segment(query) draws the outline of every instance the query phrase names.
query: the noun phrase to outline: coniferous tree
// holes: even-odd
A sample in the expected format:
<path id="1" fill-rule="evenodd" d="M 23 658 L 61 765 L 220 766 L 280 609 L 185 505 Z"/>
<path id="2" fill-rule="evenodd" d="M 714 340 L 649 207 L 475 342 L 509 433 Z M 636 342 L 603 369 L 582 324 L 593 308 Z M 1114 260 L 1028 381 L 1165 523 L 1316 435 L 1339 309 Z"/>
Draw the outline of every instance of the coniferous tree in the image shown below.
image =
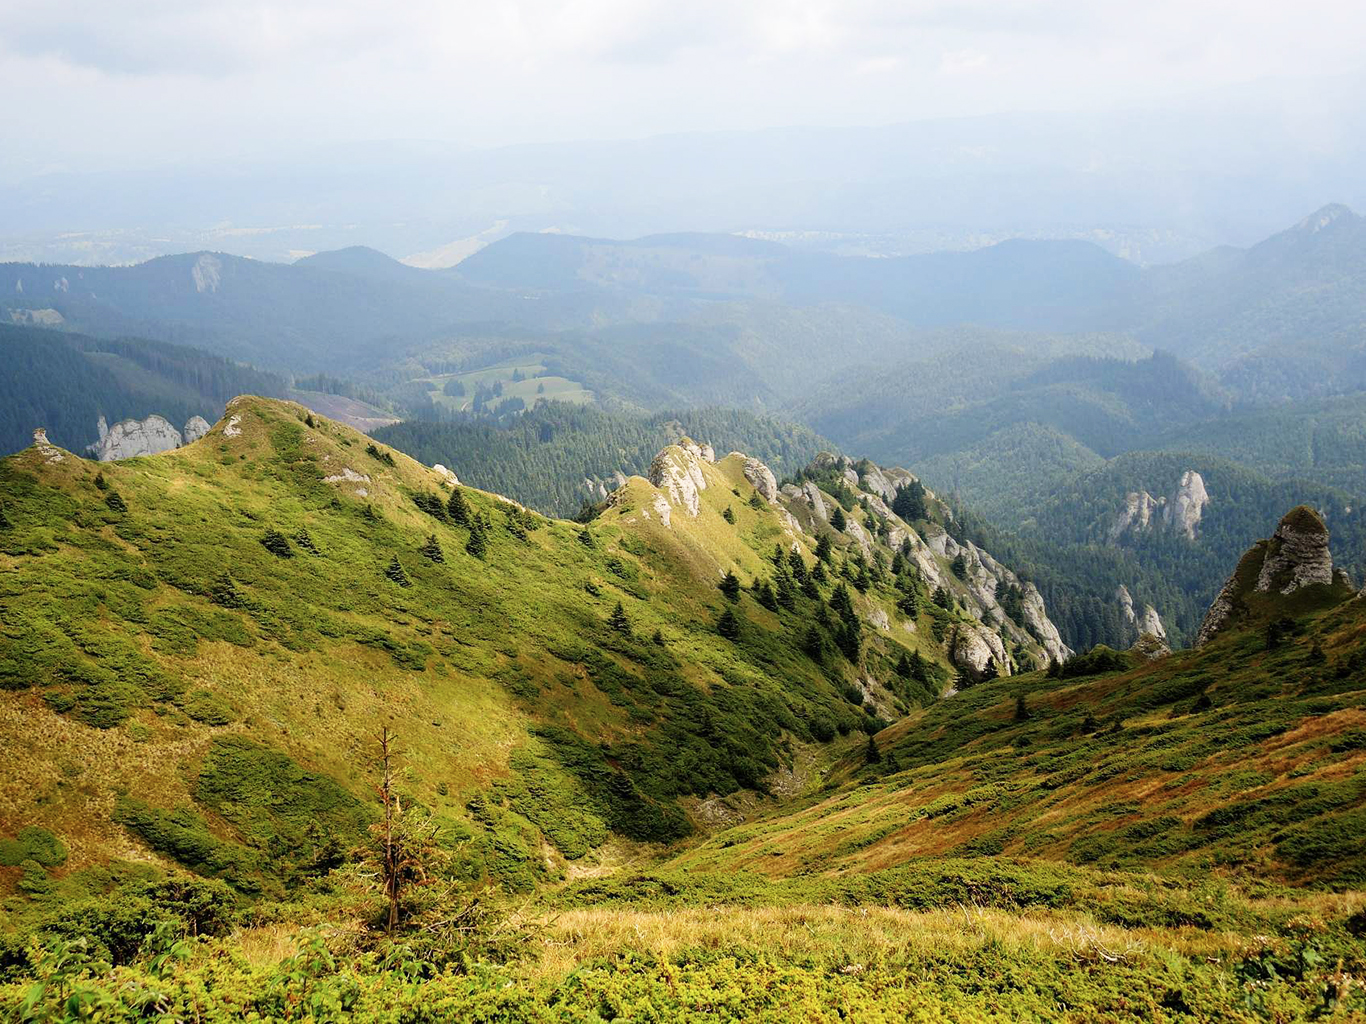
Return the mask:
<path id="1" fill-rule="evenodd" d="M 756 600 L 764 607 L 772 611 L 778 611 L 778 601 L 773 588 L 769 581 L 763 580 L 755 585 L 755 592 Z"/>
<path id="2" fill-rule="evenodd" d="M 846 529 L 847 521 L 843 508 L 837 504 L 831 514 L 830 523 L 833 529 L 842 532 Z"/>
<path id="3" fill-rule="evenodd" d="M 718 586 L 721 591 L 727 599 L 733 602 L 738 600 L 741 588 L 740 581 L 733 572 L 728 570 L 725 576 Z"/>
<path id="4" fill-rule="evenodd" d="M 219 576 L 210 589 L 209 598 L 215 603 L 228 608 L 239 608 L 245 606 L 245 598 L 236 587 L 230 575 L 225 572 Z"/>
<path id="5" fill-rule="evenodd" d="M 788 555 L 788 563 L 789 569 L 796 580 L 800 583 L 804 582 L 807 578 L 809 574 L 803 558 L 799 551 L 794 548 Z"/>
<path id="6" fill-rule="evenodd" d="M 882 759 L 882 755 L 873 735 L 869 734 L 865 754 L 865 759 L 866 763 L 871 764 L 879 763 Z"/>
<path id="7" fill-rule="evenodd" d="M 455 485 L 446 505 L 446 513 L 451 522 L 463 527 L 468 527 L 470 520 L 470 509 L 464 497 L 460 485 Z"/>
<path id="8" fill-rule="evenodd" d="M 952 599 L 947 590 L 942 585 L 935 590 L 933 597 L 933 602 L 940 607 L 946 610 L 951 610 L 952 606 Z"/>
<path id="9" fill-rule="evenodd" d="M 652 636 L 652 642 L 657 646 L 662 647 L 666 646 L 666 641 L 661 629 L 656 628 Z"/>
<path id="10" fill-rule="evenodd" d="M 505 524 L 509 533 L 519 540 L 525 541 L 528 537 L 528 533 L 516 508 L 511 505 L 505 505 L 506 520 Z"/>
<path id="11" fill-rule="evenodd" d="M 918 650 L 912 650 L 910 658 L 910 677 L 918 682 L 927 683 L 929 682 L 927 666 L 923 657 Z"/>
<path id="12" fill-rule="evenodd" d="M 98 471 L 94 480 L 94 486 L 101 491 L 105 491 L 108 486 L 102 471 Z"/>
<path id="13" fill-rule="evenodd" d="M 428 535 L 427 540 L 419 550 L 422 555 L 435 563 L 444 563 L 444 555 L 436 534 Z"/>
<path id="14" fill-rule="evenodd" d="M 589 530 L 585 527 L 578 535 L 578 540 L 586 547 L 592 549 L 597 547 L 595 539 Z"/>
<path id="15" fill-rule="evenodd" d="M 293 551 L 286 537 L 274 529 L 268 529 L 260 539 L 260 543 L 270 552 L 280 558 L 289 558 L 293 556 Z"/>
<path id="16" fill-rule="evenodd" d="M 411 582 L 398 559 L 396 554 L 391 560 L 385 571 L 386 577 L 401 587 L 411 587 Z"/>
<path id="17" fill-rule="evenodd" d="M 819 664 L 823 664 L 826 651 L 826 642 L 822 632 L 813 625 L 808 627 L 803 636 L 803 649 L 812 660 Z"/>
<path id="18" fill-rule="evenodd" d="M 829 538 L 827 534 L 822 534 L 818 537 L 814 554 L 820 563 L 830 563 L 832 555 L 832 546 Z"/>
<path id="19" fill-rule="evenodd" d="M 757 491 L 755 491 L 751 496 L 748 503 L 751 508 L 757 510 L 762 510 L 766 504 Z"/>
<path id="20" fill-rule="evenodd" d="M 737 639 L 740 634 L 740 623 L 738 618 L 730 608 L 726 608 L 717 621 L 717 633 L 724 638 L 731 640 Z"/>
<path id="21" fill-rule="evenodd" d="M 824 563 L 818 560 L 811 571 L 811 579 L 815 582 L 821 584 L 828 582 L 828 575 L 824 567 Z"/>
<path id="22" fill-rule="evenodd" d="M 804 595 L 813 600 L 819 600 L 821 595 L 815 577 L 811 574 L 807 574 L 801 584 L 801 589 Z"/>
<path id="23" fill-rule="evenodd" d="M 967 579 L 967 563 L 964 554 L 960 551 L 958 555 L 952 561 L 950 568 L 955 577 L 961 580 Z"/>
<path id="24" fill-rule="evenodd" d="M 1032 717 L 1032 713 L 1028 707 L 1024 695 L 1019 695 L 1017 699 L 1014 716 L 1015 722 L 1023 722 L 1028 720 Z"/>
<path id="25" fill-rule="evenodd" d="M 622 603 L 618 601 L 608 620 L 608 627 L 613 630 L 629 637 L 632 631 L 628 618 L 624 610 Z"/>
<path id="26" fill-rule="evenodd" d="M 897 663 L 895 670 L 897 675 L 903 679 L 911 679 L 911 664 L 908 655 L 903 651 Z"/>
<path id="27" fill-rule="evenodd" d="M 319 555 L 320 552 L 315 543 L 306 529 L 300 529 L 294 538 L 296 543 L 302 549 L 314 555 Z"/>
<path id="28" fill-rule="evenodd" d="M 726 522 L 733 525 L 736 521 L 734 513 L 731 507 L 727 506 L 722 513 L 722 516 Z"/>
<path id="29" fill-rule="evenodd" d="M 472 556 L 482 560 L 486 557 L 487 549 L 487 538 L 481 523 L 476 520 L 471 524 L 470 535 L 465 548 L 466 552 Z"/>
<path id="30" fill-rule="evenodd" d="M 127 513 L 127 505 L 117 491 L 110 490 L 105 497 L 105 502 L 108 508 L 119 513 Z"/>

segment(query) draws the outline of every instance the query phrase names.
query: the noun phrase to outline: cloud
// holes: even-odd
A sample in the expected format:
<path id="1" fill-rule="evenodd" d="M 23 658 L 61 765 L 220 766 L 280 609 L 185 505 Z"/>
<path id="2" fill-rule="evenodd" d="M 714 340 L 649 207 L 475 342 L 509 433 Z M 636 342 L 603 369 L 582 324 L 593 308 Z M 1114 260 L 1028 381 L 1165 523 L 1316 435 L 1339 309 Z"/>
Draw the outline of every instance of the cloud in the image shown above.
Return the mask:
<path id="1" fill-rule="evenodd" d="M 550 0 L 407 0 L 392 4 L 363 0 L 0 0 L 0 90 L 25 99 L 7 108 L 7 135 L 45 153 L 164 159 L 186 154 L 372 138 L 437 138 L 482 144 L 797 124 L 862 124 L 1023 109 L 1120 106 L 1257 79 L 1352 72 L 1366 40 L 1366 6 L 1333 0 L 1155 0 L 1142 4 L 1086 0 Z"/>

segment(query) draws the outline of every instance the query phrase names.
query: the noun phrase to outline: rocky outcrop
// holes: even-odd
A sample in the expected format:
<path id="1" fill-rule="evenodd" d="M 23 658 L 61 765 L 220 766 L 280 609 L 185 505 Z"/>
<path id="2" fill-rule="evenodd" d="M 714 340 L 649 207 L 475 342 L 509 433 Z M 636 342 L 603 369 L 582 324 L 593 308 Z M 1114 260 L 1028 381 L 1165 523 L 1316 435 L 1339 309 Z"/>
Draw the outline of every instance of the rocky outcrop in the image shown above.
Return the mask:
<path id="1" fill-rule="evenodd" d="M 197 415 L 191 417 L 186 423 L 182 432 L 185 445 L 193 443 L 207 434 L 212 426 L 202 417 Z"/>
<path id="2" fill-rule="evenodd" d="M 98 461 L 105 462 L 156 454 L 180 447 L 185 443 L 182 433 L 160 415 L 152 415 L 143 420 L 127 419 L 108 427 L 102 417 L 98 421 L 99 441 L 89 446 L 88 450 Z"/>
<path id="3" fill-rule="evenodd" d="M 814 483 L 807 481 L 802 486 L 802 494 L 815 515 L 824 521 L 829 518 L 827 508 L 819 489 Z"/>
<path id="4" fill-rule="evenodd" d="M 447 485 L 458 485 L 460 481 L 454 472 L 443 465 L 439 463 L 433 466 L 433 470 L 441 476 Z"/>
<path id="5" fill-rule="evenodd" d="M 1141 633 L 1130 650 L 1147 660 L 1152 661 L 1157 660 L 1170 654 L 1171 650 L 1165 638 L 1148 632 Z"/>
<path id="6" fill-rule="evenodd" d="M 1146 491 L 1131 492 L 1126 496 L 1124 506 L 1113 521 L 1109 530 L 1109 538 L 1112 544 L 1127 534 L 1140 534 L 1158 526 L 1163 529 L 1183 536 L 1189 540 L 1195 540 L 1205 509 L 1211 504 L 1202 476 L 1194 470 L 1186 470 L 1181 476 L 1173 495 L 1155 498 Z"/>
<path id="7" fill-rule="evenodd" d="M 1125 620 L 1132 629 L 1134 635 L 1140 636 L 1150 634 L 1163 641 L 1167 640 L 1167 633 L 1158 613 L 1151 604 L 1144 604 L 1141 611 L 1137 609 L 1127 586 L 1121 585 L 1115 594 Z"/>
<path id="8" fill-rule="evenodd" d="M 998 635 L 985 627 L 977 625 L 961 624 L 955 627 L 948 653 L 953 664 L 971 680 L 978 683 L 992 675 L 992 669 L 997 676 L 1010 675 L 1010 669 L 1003 643 Z"/>
<path id="9" fill-rule="evenodd" d="M 99 440 L 86 448 L 91 456 L 100 462 L 106 462 L 157 454 L 190 444 L 209 433 L 211 426 L 202 416 L 192 416 L 186 423 L 182 432 L 161 416 L 154 414 L 143 420 L 126 419 L 109 428 L 103 415 L 96 421 Z"/>
<path id="10" fill-rule="evenodd" d="M 706 489 L 707 484 L 699 462 L 705 461 L 705 453 L 701 447 L 689 441 L 689 446 L 671 445 L 660 451 L 652 462 L 648 477 L 651 484 L 665 492 L 673 507 L 685 508 L 689 515 L 697 517 L 700 507 L 700 492 Z"/>
<path id="11" fill-rule="evenodd" d="M 1336 586 L 1346 595 L 1351 593 L 1350 585 L 1345 585 L 1335 573 L 1329 548 L 1329 533 L 1323 519 L 1314 509 L 1302 505 L 1295 508 L 1282 519 L 1272 537 L 1256 544 L 1244 554 L 1237 567 L 1209 608 L 1197 635 L 1196 646 L 1204 645 L 1250 611 L 1249 601 L 1262 594 L 1270 598 L 1288 595 L 1313 585 Z"/>
<path id="12" fill-rule="evenodd" d="M 1211 503 L 1203 480 L 1198 472 L 1187 470 L 1182 474 L 1176 491 L 1168 502 L 1163 514 L 1164 525 L 1173 532 L 1181 534 L 1189 540 L 1195 540 L 1204 509 Z"/>
<path id="13" fill-rule="evenodd" d="M 1265 557 L 1259 572 L 1255 588 L 1258 592 L 1288 594 L 1306 586 L 1333 583 L 1334 579 L 1327 527 L 1318 513 L 1306 506 L 1299 506 L 1283 518 L 1268 544 Z"/>
<path id="14" fill-rule="evenodd" d="M 776 477 L 766 465 L 757 459 L 746 457 L 743 468 L 744 476 L 762 497 L 771 504 L 777 504 L 779 491 Z"/>

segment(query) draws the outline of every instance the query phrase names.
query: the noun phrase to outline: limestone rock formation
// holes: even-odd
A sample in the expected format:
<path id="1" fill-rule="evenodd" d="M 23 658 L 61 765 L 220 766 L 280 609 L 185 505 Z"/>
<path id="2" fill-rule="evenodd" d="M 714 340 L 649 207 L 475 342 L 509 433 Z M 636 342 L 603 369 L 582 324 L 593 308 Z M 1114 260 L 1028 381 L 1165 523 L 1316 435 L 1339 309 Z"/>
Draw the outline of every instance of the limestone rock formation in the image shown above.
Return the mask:
<path id="1" fill-rule="evenodd" d="M 698 516 L 700 507 L 700 492 L 706 489 L 707 483 L 699 464 L 706 459 L 701 447 L 689 441 L 689 447 L 670 445 L 660 451 L 652 462 L 648 477 L 651 484 L 665 492 L 673 506 L 685 508 L 690 516 Z"/>
<path id="2" fill-rule="evenodd" d="M 183 434 L 164 418 L 154 414 L 144 420 L 128 419 L 107 427 L 102 416 L 98 424 L 100 439 L 88 449 L 98 461 L 105 462 L 156 454 L 180 447 L 184 444 Z"/>
<path id="3" fill-rule="evenodd" d="M 997 676 L 1010 675 L 1010 668 L 1001 639 L 997 634 L 982 626 L 961 624 L 955 628 L 949 647 L 950 660 L 973 682 L 982 681 L 990 675 L 989 669 L 993 667 Z"/>
<path id="4" fill-rule="evenodd" d="M 1151 604 L 1145 604 L 1139 612 L 1126 585 L 1121 584 L 1116 593 L 1116 598 L 1119 603 L 1126 622 L 1132 627 L 1136 635 L 1151 634 L 1164 642 L 1167 638 L 1167 633 L 1158 613 Z"/>
<path id="5" fill-rule="evenodd" d="M 777 480 L 770 468 L 756 458 L 746 457 L 743 470 L 745 477 L 762 497 L 771 504 L 777 504 L 779 494 Z"/>
<path id="6" fill-rule="evenodd" d="M 1260 541 L 1244 554 L 1237 567 L 1208 610 L 1198 633 L 1196 645 L 1200 647 L 1248 612 L 1260 594 L 1267 599 L 1292 594 L 1311 586 L 1335 587 L 1345 596 L 1351 594 L 1350 582 L 1335 573 L 1329 548 L 1329 534 L 1323 519 L 1314 509 L 1301 505 L 1287 513 L 1270 539 Z"/>
<path id="7" fill-rule="evenodd" d="M 1124 507 L 1118 512 L 1109 529 L 1109 538 L 1112 544 L 1125 535 L 1142 533 L 1159 526 L 1163 529 L 1195 541 L 1205 509 L 1211 504 L 1202 476 L 1194 470 L 1186 470 L 1181 476 L 1173 495 L 1155 498 L 1146 491 L 1131 492 L 1126 496 Z"/>
<path id="8" fill-rule="evenodd" d="M 194 415 L 187 421 L 182 431 L 185 444 L 190 444 L 204 436 L 210 431 L 211 425 L 202 416 Z"/>
<path id="9" fill-rule="evenodd" d="M 1165 638 L 1149 632 L 1142 632 L 1130 649 L 1147 660 L 1152 661 L 1157 660 L 1170 654 L 1171 650 Z"/>
<path id="10" fill-rule="evenodd" d="M 1270 541 L 1256 583 L 1256 591 L 1286 594 L 1313 584 L 1331 584 L 1334 579 L 1327 527 L 1318 513 L 1306 506 L 1299 506 L 1284 517 Z"/>

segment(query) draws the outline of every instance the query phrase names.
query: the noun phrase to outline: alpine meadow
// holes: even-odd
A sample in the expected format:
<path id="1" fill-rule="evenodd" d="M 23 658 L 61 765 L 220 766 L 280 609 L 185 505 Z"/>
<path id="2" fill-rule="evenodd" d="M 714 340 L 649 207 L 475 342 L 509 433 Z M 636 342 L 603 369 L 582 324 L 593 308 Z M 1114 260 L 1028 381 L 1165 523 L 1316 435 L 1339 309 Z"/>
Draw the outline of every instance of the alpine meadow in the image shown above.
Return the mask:
<path id="1" fill-rule="evenodd" d="M 6 1024 L 897 1022 L 1366 1022 L 1366 215 L 1366 13 L 1344 3 L 1024 4 L 508 3 L 472 5 L 118 0 L 114 5 L 0 6 L 0 76 L 17 86 L 0 170 L 0 1021 Z"/>

